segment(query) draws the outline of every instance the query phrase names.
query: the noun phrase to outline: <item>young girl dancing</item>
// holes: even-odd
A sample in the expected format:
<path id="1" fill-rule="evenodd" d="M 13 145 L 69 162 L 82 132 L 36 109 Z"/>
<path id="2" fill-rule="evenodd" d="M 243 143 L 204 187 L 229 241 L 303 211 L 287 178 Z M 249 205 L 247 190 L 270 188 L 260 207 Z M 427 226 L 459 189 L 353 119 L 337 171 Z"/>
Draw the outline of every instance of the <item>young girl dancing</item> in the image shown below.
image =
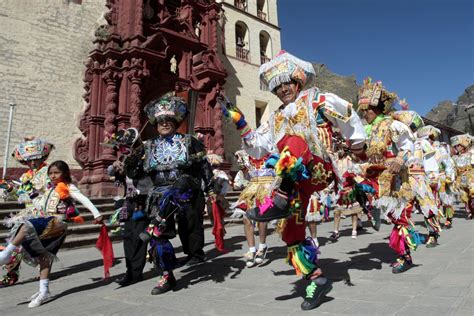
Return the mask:
<path id="1" fill-rule="evenodd" d="M 72 201 L 78 201 L 86 207 L 93 215 L 96 223 L 102 223 L 102 216 L 90 200 L 81 193 L 77 187 L 72 184 L 69 166 L 63 161 L 55 161 L 48 167 L 48 174 L 50 181 L 49 188 L 41 200 L 32 208 L 20 213 L 10 220 L 14 225 L 11 231 L 11 239 L 5 250 L 0 253 L 0 265 L 8 262 L 13 251 L 22 251 L 24 261 L 33 266 L 40 265 L 40 272 L 39 291 L 32 296 L 28 308 L 36 307 L 48 301 L 51 297 L 49 290 L 49 276 L 52 264 L 60 247 L 65 240 L 67 227 L 66 221 L 70 220 L 78 214 Z M 21 250 L 17 248 L 21 246 Z"/>

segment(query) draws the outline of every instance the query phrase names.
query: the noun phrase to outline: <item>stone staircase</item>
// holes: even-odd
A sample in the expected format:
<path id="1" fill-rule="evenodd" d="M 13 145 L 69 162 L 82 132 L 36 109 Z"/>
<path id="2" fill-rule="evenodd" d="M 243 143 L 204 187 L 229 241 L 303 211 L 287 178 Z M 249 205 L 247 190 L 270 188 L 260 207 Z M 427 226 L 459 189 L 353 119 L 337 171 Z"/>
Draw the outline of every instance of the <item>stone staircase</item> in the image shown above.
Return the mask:
<path id="1" fill-rule="evenodd" d="M 93 224 L 93 216 L 85 207 L 78 203 L 77 207 L 85 221 L 85 224 L 68 223 L 68 227 L 67 236 L 63 246 L 65 248 L 74 248 L 95 245 L 99 232 L 100 226 Z M 5 242 L 9 231 L 4 225 L 7 217 L 11 214 L 20 211 L 24 206 L 13 201 L 14 202 L 0 202 L 0 243 Z M 113 198 L 94 198 L 90 200 L 99 210 L 106 220 L 114 213 L 114 202 Z M 230 204 L 236 201 L 240 193 L 239 191 L 230 191 L 226 197 L 229 203 Z M 121 241 L 122 237 L 119 235 L 110 234 L 111 241 Z M 239 220 L 230 219 L 229 216 L 232 212 L 227 210 L 225 221 L 226 223 Z M 211 227 L 211 221 L 207 216 L 204 221 L 205 228 Z"/>

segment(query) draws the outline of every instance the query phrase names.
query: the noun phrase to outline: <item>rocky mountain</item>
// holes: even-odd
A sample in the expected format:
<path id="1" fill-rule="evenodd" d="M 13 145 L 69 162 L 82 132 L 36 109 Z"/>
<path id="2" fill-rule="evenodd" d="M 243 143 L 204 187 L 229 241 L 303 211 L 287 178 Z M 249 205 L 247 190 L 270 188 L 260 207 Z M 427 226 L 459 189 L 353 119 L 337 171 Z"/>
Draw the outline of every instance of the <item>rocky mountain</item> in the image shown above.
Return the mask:
<path id="1" fill-rule="evenodd" d="M 312 63 L 316 73 L 316 86 L 323 92 L 330 92 L 335 94 L 339 96 L 344 99 L 356 104 L 358 90 L 359 88 L 357 85 L 355 75 L 351 76 L 345 77 L 332 73 L 324 64 L 316 63 Z"/>
<path id="2" fill-rule="evenodd" d="M 464 93 L 454 102 L 448 100 L 442 101 L 427 114 L 426 118 L 446 125 L 463 132 L 468 132 L 474 135 L 474 84 L 465 89 Z M 357 97 L 359 86 L 358 86 L 354 75 L 346 77 L 338 75 L 330 71 L 325 64 L 317 63 L 312 63 L 316 73 L 316 86 L 324 92 L 332 92 L 347 100 L 352 102 L 353 104 L 357 104 Z M 471 117 L 471 122 L 469 119 L 469 113 Z"/>
<path id="3" fill-rule="evenodd" d="M 474 134 L 474 84 L 465 89 L 464 93 L 460 96 L 458 98 L 456 102 L 448 101 L 442 101 L 429 112 L 425 115 L 428 119 L 445 124 L 455 129 L 473 134 Z"/>

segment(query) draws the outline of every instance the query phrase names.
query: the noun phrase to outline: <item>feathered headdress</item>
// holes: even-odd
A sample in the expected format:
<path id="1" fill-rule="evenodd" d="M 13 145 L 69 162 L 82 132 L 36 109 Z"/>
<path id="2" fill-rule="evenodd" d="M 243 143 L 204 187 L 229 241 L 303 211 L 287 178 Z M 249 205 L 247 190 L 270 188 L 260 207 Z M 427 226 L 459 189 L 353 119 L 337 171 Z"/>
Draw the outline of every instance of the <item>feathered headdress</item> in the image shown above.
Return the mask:
<path id="1" fill-rule="evenodd" d="M 405 98 L 400 100 L 399 99 L 399 104 L 401 108 L 401 109 L 405 111 L 409 109 L 409 105 Z"/>
<path id="2" fill-rule="evenodd" d="M 384 88 L 381 81 L 373 83 L 371 78 L 369 77 L 364 79 L 363 86 L 359 90 L 359 98 L 358 105 L 360 110 L 366 110 L 370 107 L 381 108 L 384 114 L 387 114 L 393 111 L 393 104 L 397 98 L 396 94 L 388 91 Z"/>
<path id="3" fill-rule="evenodd" d="M 188 113 L 187 105 L 185 101 L 181 98 L 173 95 L 172 93 L 168 93 L 161 97 L 150 102 L 145 106 L 144 110 L 151 124 L 156 125 L 159 119 L 173 120 L 179 125 L 186 117 Z"/>
<path id="4" fill-rule="evenodd" d="M 25 138 L 25 141 L 17 145 L 13 150 L 12 155 L 19 163 L 24 164 L 28 161 L 37 160 L 46 160 L 51 152 L 55 147 L 53 144 L 46 141 L 42 139 L 35 139 L 34 137 Z"/>
<path id="5" fill-rule="evenodd" d="M 314 85 L 316 76 L 313 65 L 310 63 L 302 60 L 284 51 L 280 51 L 278 55 L 268 62 L 260 66 L 259 73 L 260 79 L 263 84 L 268 87 L 269 90 L 275 93 L 275 88 L 284 83 L 287 83 L 293 80 L 299 83 L 302 90 L 304 90 Z"/>
<path id="6" fill-rule="evenodd" d="M 431 137 L 434 140 L 438 139 L 441 134 L 441 130 L 431 125 L 426 125 L 418 130 L 417 132 L 417 136 L 420 138 L 427 138 Z"/>

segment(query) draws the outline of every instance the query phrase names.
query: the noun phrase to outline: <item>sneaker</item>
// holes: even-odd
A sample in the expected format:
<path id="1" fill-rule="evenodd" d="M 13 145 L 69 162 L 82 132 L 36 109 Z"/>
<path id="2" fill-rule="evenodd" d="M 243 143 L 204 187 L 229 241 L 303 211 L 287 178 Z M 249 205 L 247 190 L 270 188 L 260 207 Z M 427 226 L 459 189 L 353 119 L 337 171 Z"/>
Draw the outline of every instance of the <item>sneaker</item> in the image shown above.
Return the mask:
<path id="1" fill-rule="evenodd" d="M 449 229 L 452 228 L 452 221 L 448 220 L 446 220 L 444 226 L 445 229 Z"/>
<path id="2" fill-rule="evenodd" d="M 152 288 L 151 295 L 157 295 L 165 293 L 169 291 L 175 287 L 176 285 L 176 280 L 172 274 L 169 274 L 165 276 L 161 276 L 161 277 L 156 287 Z"/>
<path id="3" fill-rule="evenodd" d="M 433 248 L 437 246 L 438 244 L 436 238 L 434 236 L 430 236 L 426 244 L 426 247 L 429 248 Z"/>
<path id="4" fill-rule="evenodd" d="M 402 258 L 398 258 L 396 262 L 392 265 L 392 273 L 395 274 L 403 273 L 404 272 L 411 268 L 414 265 L 410 262 Z"/>
<path id="5" fill-rule="evenodd" d="M 35 298 L 39 296 L 40 292 L 39 291 L 35 293 L 30 297 L 30 301 L 34 300 Z"/>
<path id="6" fill-rule="evenodd" d="M 248 267 L 249 268 L 254 266 L 256 262 L 255 261 L 256 252 L 254 252 L 248 251 L 248 252 L 244 254 L 244 258 L 246 263 L 246 267 Z"/>
<path id="7" fill-rule="evenodd" d="M 352 231 L 352 239 L 356 239 L 357 237 L 357 231 Z"/>
<path id="8" fill-rule="evenodd" d="M 256 252 L 255 259 L 255 263 L 258 264 L 262 264 L 265 259 L 268 248 L 269 247 L 264 247 L 266 248 L 260 249 Z"/>
<path id="9" fill-rule="evenodd" d="M 45 292 L 47 293 L 36 293 L 32 296 L 35 296 L 28 305 L 29 308 L 32 308 L 37 307 L 45 303 L 51 299 L 51 295 L 50 292 Z M 37 294 L 39 295 L 36 295 Z"/>
<path id="10" fill-rule="evenodd" d="M 306 291 L 306 296 L 301 306 L 301 310 L 310 310 L 315 308 L 320 305 L 322 297 L 329 293 L 332 288 L 332 283 L 328 279 L 324 285 L 318 285 L 313 281 L 307 286 Z"/>
<path id="11" fill-rule="evenodd" d="M 330 235 L 329 239 L 333 242 L 337 241 L 339 239 L 340 235 L 340 233 L 338 232 L 334 232 Z"/>

